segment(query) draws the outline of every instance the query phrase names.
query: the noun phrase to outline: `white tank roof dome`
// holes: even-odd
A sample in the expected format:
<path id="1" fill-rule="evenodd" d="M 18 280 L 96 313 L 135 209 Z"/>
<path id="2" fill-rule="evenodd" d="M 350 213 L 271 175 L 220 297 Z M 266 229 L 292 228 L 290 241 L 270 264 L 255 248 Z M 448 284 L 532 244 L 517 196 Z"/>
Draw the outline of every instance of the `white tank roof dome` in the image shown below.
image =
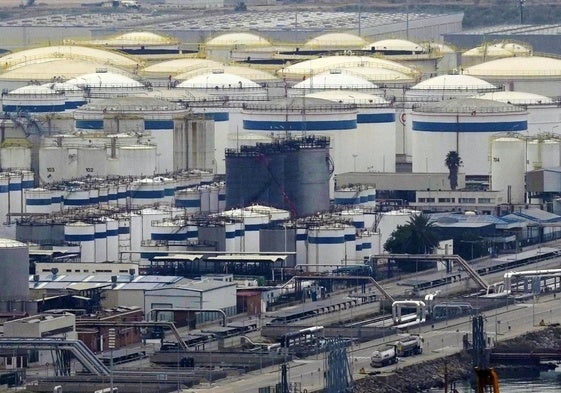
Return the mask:
<path id="1" fill-rule="evenodd" d="M 278 74 L 288 77 L 300 78 L 303 76 L 313 75 L 333 69 L 344 69 L 348 67 L 365 67 L 389 69 L 410 75 L 414 75 L 418 73 L 411 68 L 390 60 L 366 56 L 326 56 L 320 58 L 312 59 L 300 62 L 286 67 L 278 71 Z"/>
<path id="2" fill-rule="evenodd" d="M 28 80 L 32 79 L 42 81 L 50 81 L 57 79 L 67 80 L 82 75 L 95 72 L 101 68 L 109 72 L 121 73 L 125 73 L 124 69 L 105 65 L 102 61 L 90 61 L 74 59 L 49 59 L 46 61 L 39 63 L 26 64 L 5 72 L 0 75 L 0 79 L 5 80 Z"/>
<path id="3" fill-rule="evenodd" d="M 52 90 L 46 86 L 40 85 L 29 85 L 27 86 L 21 87 L 13 90 L 9 92 L 9 95 L 53 95 L 60 94 L 56 91 Z"/>
<path id="4" fill-rule="evenodd" d="M 459 90 L 457 89 L 469 90 L 496 89 L 496 87 L 490 83 L 481 79 L 467 75 L 442 75 L 425 80 L 412 87 L 411 90 Z"/>
<path id="5" fill-rule="evenodd" d="M 347 33 L 327 33 L 308 40 L 303 46 L 308 49 L 319 48 L 317 49 L 326 48 L 361 48 L 367 43 L 364 39 L 359 36 L 353 34 Z"/>
<path id="6" fill-rule="evenodd" d="M 391 51 L 424 52 L 425 49 L 420 45 L 410 41 L 401 39 L 382 39 L 384 40 L 379 40 L 367 45 L 362 49 L 366 50 L 370 50 L 373 48 L 376 50 Z"/>
<path id="7" fill-rule="evenodd" d="M 143 69 L 142 73 L 149 74 L 165 74 L 166 76 L 170 74 L 174 75 L 180 73 L 202 68 L 221 67 L 223 63 L 207 59 L 184 58 L 180 59 L 176 59 L 165 61 L 151 65 Z"/>
<path id="8" fill-rule="evenodd" d="M 504 49 L 516 55 L 524 55 L 526 56 L 531 55 L 532 51 L 533 50 L 529 47 L 525 46 L 524 45 L 512 42 L 500 42 L 502 43 L 498 43 L 491 45 L 491 47 Z"/>
<path id="9" fill-rule="evenodd" d="M 181 80 L 186 80 L 194 77 L 198 75 L 205 74 L 216 71 L 239 76 L 254 81 L 268 82 L 269 81 L 277 81 L 279 78 L 268 72 L 255 68 L 245 66 L 241 66 L 227 65 L 229 66 L 211 67 L 206 67 L 193 70 L 176 75 L 174 79 Z"/>
<path id="10" fill-rule="evenodd" d="M 82 89 L 74 84 L 65 82 L 50 82 L 42 85 L 54 91 L 82 91 Z"/>
<path id="11" fill-rule="evenodd" d="M 422 44 L 423 47 L 428 51 L 432 49 L 435 49 L 442 54 L 448 54 L 457 52 L 449 45 L 443 43 L 431 42 L 427 42 Z"/>
<path id="12" fill-rule="evenodd" d="M 270 47 L 271 43 L 266 39 L 255 34 L 247 33 L 226 33 L 213 38 L 207 41 L 205 45 L 207 48 L 218 47 L 223 47 L 232 48 L 237 46 L 250 47 Z"/>
<path id="13" fill-rule="evenodd" d="M 101 88 L 130 87 L 137 88 L 144 87 L 143 84 L 133 79 L 126 76 L 109 72 L 103 72 L 99 73 L 92 73 L 80 76 L 66 82 L 81 87 L 97 87 Z"/>
<path id="14" fill-rule="evenodd" d="M 137 61 L 126 56 L 112 51 L 74 45 L 62 45 L 58 46 L 48 46 L 25 50 L 13 53 L 0 57 L 0 62 L 5 68 L 9 69 L 17 66 L 34 63 L 40 63 L 51 60 L 64 58 L 65 59 L 76 59 L 97 62 L 95 63 L 107 64 L 128 69 L 137 67 Z"/>
<path id="15" fill-rule="evenodd" d="M 379 87 L 361 77 L 352 75 L 340 70 L 332 70 L 328 72 L 321 73 L 296 84 L 291 88 L 296 89 L 375 89 Z"/>
<path id="16" fill-rule="evenodd" d="M 195 88 L 212 89 L 216 87 L 221 88 L 257 88 L 261 87 L 259 84 L 248 79 L 236 75 L 225 73 L 209 73 L 198 75 L 181 83 L 176 87 L 185 88 Z"/>
<path id="17" fill-rule="evenodd" d="M 496 101 L 487 100 L 476 98 L 456 98 L 422 105 L 413 109 L 414 112 L 435 113 L 455 113 L 464 114 L 483 113 L 499 113 L 520 112 L 524 112 L 524 110 L 516 106 L 509 104 Z"/>
<path id="18" fill-rule="evenodd" d="M 357 107 L 354 105 L 346 104 L 320 98 L 296 97 L 289 97 L 270 101 L 263 102 L 255 101 L 246 102 L 243 107 L 247 110 L 261 110 L 268 111 L 289 110 L 293 111 L 296 110 L 307 110 L 312 111 L 315 109 L 325 112 L 329 108 L 344 110 L 353 110 Z"/>
<path id="19" fill-rule="evenodd" d="M 513 91 L 501 91 L 499 92 L 491 92 L 477 96 L 476 98 L 492 100 L 517 105 L 531 105 L 550 104 L 554 104 L 554 102 L 551 98 L 533 93 Z"/>
<path id="20" fill-rule="evenodd" d="M 105 39 L 94 40 L 90 41 L 90 44 L 95 45 L 108 45 L 115 46 L 138 45 L 149 46 L 168 45 L 177 44 L 179 41 L 175 38 L 168 37 L 150 32 L 142 31 L 136 31 L 122 34 Z"/>
<path id="21" fill-rule="evenodd" d="M 529 78 L 541 77 L 546 78 L 554 76 L 561 76 L 561 60 L 547 57 L 535 56 L 521 57 L 512 57 L 505 59 L 500 59 L 494 60 L 469 67 L 464 70 L 464 74 L 476 76 L 487 77 L 491 76 L 496 77 L 510 77 Z"/>
<path id="22" fill-rule="evenodd" d="M 345 67 L 344 69 L 348 74 L 352 74 L 361 77 L 374 83 L 382 83 L 386 82 L 401 83 L 412 83 L 418 81 L 415 75 L 408 74 L 398 71 L 383 68 L 367 67 L 358 67 Z"/>
<path id="23" fill-rule="evenodd" d="M 181 105 L 161 99 L 145 97 L 126 96 L 128 97 L 117 97 L 109 99 L 92 102 L 85 105 L 78 109 L 77 112 L 92 111 L 119 112 L 128 111 L 174 111 L 185 110 Z"/>
<path id="24" fill-rule="evenodd" d="M 386 106 L 390 104 L 386 99 L 380 96 L 360 92 L 340 90 L 328 90 L 324 91 L 311 93 L 306 95 L 307 98 L 315 98 L 348 104 L 355 104 L 361 106 Z"/>
<path id="25" fill-rule="evenodd" d="M 505 49 L 500 47 L 490 46 L 478 46 L 480 47 L 473 48 L 469 50 L 462 53 L 462 57 L 481 57 L 485 56 L 492 57 L 511 57 L 515 54 Z"/>

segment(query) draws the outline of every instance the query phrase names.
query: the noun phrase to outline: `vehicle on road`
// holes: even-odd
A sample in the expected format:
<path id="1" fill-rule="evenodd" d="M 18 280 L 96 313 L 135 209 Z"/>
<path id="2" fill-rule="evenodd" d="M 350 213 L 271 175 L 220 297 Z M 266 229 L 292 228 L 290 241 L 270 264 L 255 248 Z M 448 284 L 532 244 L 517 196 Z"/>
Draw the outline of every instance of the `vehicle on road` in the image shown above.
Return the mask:
<path id="1" fill-rule="evenodd" d="M 399 357 L 406 357 L 421 354 L 422 352 L 422 344 L 423 340 L 420 335 L 408 335 L 393 343 L 387 345 L 381 349 L 377 350 L 372 353 L 370 363 L 371 367 L 385 367 L 385 366 L 397 363 Z"/>

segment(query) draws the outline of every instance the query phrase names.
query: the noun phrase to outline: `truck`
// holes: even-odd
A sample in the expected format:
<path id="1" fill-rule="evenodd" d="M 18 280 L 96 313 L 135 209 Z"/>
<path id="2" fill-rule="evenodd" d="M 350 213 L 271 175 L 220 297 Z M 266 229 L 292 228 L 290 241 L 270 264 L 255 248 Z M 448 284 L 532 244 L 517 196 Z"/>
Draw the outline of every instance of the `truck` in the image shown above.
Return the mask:
<path id="1" fill-rule="evenodd" d="M 417 335 L 409 335 L 391 344 L 386 344 L 386 346 L 379 350 L 377 350 L 372 353 L 370 363 L 371 367 L 382 367 L 393 364 L 398 363 L 398 357 L 404 357 L 422 354 L 422 344 L 423 340 L 421 336 Z"/>
<path id="2" fill-rule="evenodd" d="M 379 350 L 377 350 L 372 353 L 370 363 L 371 367 L 383 367 L 388 365 L 397 363 L 398 360 L 397 355 L 397 346 L 394 344 L 389 344 Z"/>
<path id="3" fill-rule="evenodd" d="M 398 357 L 405 357 L 410 356 L 417 355 L 422 353 L 422 344 L 423 340 L 421 336 L 417 335 L 410 335 L 403 338 L 396 342 L 396 351 Z"/>

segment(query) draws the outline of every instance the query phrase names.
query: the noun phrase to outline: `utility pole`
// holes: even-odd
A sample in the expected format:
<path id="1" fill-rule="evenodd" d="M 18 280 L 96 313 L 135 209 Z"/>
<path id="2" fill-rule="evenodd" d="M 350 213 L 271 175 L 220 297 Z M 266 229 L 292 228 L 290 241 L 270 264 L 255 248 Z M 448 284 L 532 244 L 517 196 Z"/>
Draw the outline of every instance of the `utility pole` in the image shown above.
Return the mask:
<path id="1" fill-rule="evenodd" d="M 520 24 L 524 24 L 524 10 L 525 0 L 519 0 L 520 19 Z"/>

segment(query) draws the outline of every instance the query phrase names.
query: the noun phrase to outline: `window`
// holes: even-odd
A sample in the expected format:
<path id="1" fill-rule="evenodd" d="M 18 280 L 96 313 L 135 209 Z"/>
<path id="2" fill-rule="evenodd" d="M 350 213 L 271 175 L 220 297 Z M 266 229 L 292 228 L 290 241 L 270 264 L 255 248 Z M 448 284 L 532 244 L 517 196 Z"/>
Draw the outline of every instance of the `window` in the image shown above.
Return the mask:
<path id="1" fill-rule="evenodd" d="M 469 203 L 473 204 L 476 203 L 476 198 L 460 198 L 458 199 L 459 203 Z"/>
<path id="2" fill-rule="evenodd" d="M 490 204 L 492 200 L 491 198 L 478 198 L 478 203 L 481 204 Z"/>
<path id="3" fill-rule="evenodd" d="M 453 203 L 455 202 L 455 198 L 438 198 L 438 202 L 441 203 Z"/>

